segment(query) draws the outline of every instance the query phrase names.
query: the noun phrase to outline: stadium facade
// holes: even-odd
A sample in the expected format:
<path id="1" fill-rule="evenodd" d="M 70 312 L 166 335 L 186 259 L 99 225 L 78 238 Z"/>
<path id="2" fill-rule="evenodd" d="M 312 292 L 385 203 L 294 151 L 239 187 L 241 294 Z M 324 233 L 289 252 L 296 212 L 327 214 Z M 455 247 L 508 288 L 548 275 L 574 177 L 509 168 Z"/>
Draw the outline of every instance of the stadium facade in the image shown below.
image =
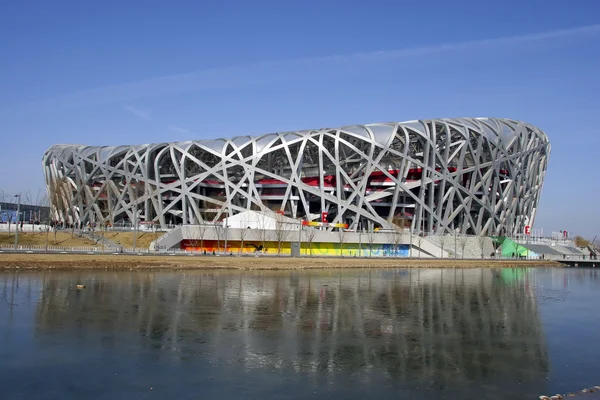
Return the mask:
<path id="1" fill-rule="evenodd" d="M 411 226 L 414 233 L 445 232 L 491 235 L 518 233 L 533 224 L 550 153 L 550 144 L 545 133 L 530 124 L 510 119 L 482 118 L 461 118 L 382 123 L 269 134 L 256 137 L 245 136 L 223 139 L 127 146 L 53 145 L 43 155 L 43 167 L 54 219 L 72 223 L 112 223 L 137 221 L 164 225 L 214 222 L 247 210 L 270 210 L 303 220 L 322 223 L 327 230 L 346 223 L 350 229 L 368 229 L 396 225 Z"/>

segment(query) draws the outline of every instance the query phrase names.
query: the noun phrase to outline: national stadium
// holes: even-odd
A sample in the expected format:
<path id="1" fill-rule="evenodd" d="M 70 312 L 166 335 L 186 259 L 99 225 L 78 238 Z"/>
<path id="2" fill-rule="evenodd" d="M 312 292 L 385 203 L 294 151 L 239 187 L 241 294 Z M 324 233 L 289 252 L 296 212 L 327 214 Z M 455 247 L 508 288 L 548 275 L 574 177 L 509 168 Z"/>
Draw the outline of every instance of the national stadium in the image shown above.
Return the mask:
<path id="1" fill-rule="evenodd" d="M 43 165 L 53 218 L 71 224 L 107 224 L 130 223 L 151 224 L 158 228 L 176 225 L 211 224 L 249 212 L 277 215 L 331 232 L 341 229 L 360 231 L 401 227 L 416 235 L 431 234 L 514 235 L 533 225 L 548 163 L 551 146 L 545 133 L 535 126 L 517 120 L 494 118 L 456 118 L 368 124 L 218 139 L 126 146 L 53 145 L 43 155 Z"/>

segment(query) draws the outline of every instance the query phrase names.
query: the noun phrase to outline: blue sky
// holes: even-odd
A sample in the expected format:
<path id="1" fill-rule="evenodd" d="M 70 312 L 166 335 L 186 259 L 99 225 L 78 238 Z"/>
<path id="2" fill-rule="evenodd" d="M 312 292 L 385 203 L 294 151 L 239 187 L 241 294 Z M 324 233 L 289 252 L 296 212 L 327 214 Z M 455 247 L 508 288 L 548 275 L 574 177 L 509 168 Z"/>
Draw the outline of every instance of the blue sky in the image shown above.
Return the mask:
<path id="1" fill-rule="evenodd" d="M 535 228 L 543 228 L 545 233 L 565 229 L 591 237 L 600 232 L 598 161 L 600 142 L 595 118 L 600 112 L 600 2 L 595 0 L 547 1 L 352 1 L 173 1 L 25 1 L 0 3 L 0 147 L 0 191 L 10 193 L 43 189 L 41 158 L 46 148 L 54 143 L 129 144 L 208 138 L 365 123 L 442 117 L 489 116 L 521 119 L 537 125 L 549 135 L 552 143 L 552 154 Z"/>

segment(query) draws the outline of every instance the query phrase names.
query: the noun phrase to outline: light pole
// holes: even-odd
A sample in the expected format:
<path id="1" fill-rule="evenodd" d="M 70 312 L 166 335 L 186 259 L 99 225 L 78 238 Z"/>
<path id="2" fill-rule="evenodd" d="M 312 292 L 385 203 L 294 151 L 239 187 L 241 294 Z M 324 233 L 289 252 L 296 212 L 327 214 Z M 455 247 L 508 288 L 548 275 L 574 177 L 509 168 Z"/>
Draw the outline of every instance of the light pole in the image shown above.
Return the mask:
<path id="1" fill-rule="evenodd" d="M 298 256 L 301 256 L 302 240 L 302 220 L 300 217 L 299 222 L 299 232 L 298 241 L 299 245 L 298 252 Z"/>
<path id="2" fill-rule="evenodd" d="M 228 234 L 228 210 L 225 215 L 225 219 L 224 236 L 224 245 L 225 255 L 227 254 Z"/>
<path id="3" fill-rule="evenodd" d="M 457 257 L 457 233 L 455 228 L 454 233 L 454 245 L 455 251 L 454 249 L 455 256 L 455 260 Z"/>
<path id="4" fill-rule="evenodd" d="M 358 225 L 359 241 L 359 257 L 363 256 L 362 255 L 362 225 L 359 221 Z"/>
<path id="5" fill-rule="evenodd" d="M 16 217 L 16 228 L 15 241 L 14 248 L 16 251 L 18 243 L 19 223 L 20 206 L 21 194 L 18 194 L 14 196 L 18 198 Z"/>
<path id="6" fill-rule="evenodd" d="M 46 225 L 46 232 L 45 249 L 46 254 L 48 251 L 49 234 L 49 229 L 50 229 L 49 225 Z"/>
<path id="7" fill-rule="evenodd" d="M 413 222 L 411 219 L 411 224 L 409 232 L 410 238 L 409 256 L 409 258 L 412 258 L 413 242 Z"/>
<path id="8" fill-rule="evenodd" d="M 133 222 L 133 249 L 134 253 L 137 245 L 137 201 L 134 205 Z"/>

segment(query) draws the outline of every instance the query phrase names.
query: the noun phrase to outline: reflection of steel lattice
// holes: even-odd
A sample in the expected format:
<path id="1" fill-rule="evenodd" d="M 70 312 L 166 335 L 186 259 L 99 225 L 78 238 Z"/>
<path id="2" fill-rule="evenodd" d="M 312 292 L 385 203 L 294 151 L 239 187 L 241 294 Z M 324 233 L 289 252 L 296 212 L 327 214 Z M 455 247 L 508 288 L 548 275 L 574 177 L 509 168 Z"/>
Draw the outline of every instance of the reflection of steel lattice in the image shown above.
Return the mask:
<path id="1" fill-rule="evenodd" d="M 224 139 L 155 144 L 139 146 L 93 147 L 78 145 L 54 145 L 45 153 L 43 161 L 46 180 L 55 218 L 69 222 L 134 220 L 134 214 L 139 213 L 139 221 L 154 221 L 163 225 L 169 223 L 193 223 L 220 218 L 247 210 L 279 210 L 292 217 L 318 221 L 325 210 L 330 223 L 348 223 L 352 229 L 372 223 L 378 226 L 388 226 L 399 219 L 410 221 L 415 232 L 448 231 L 479 234 L 499 234 L 520 231 L 524 225 L 532 225 L 550 153 L 550 144 L 545 134 L 536 127 L 515 120 L 482 118 L 478 119 L 445 119 L 375 124 Z"/>
<path id="2" fill-rule="evenodd" d="M 74 302 L 64 295 L 70 284 L 69 280 L 54 274 L 44 280 L 36 315 L 36 329 L 41 334 L 80 335 L 82 331 L 100 333 L 106 337 L 118 334 L 125 339 L 115 341 L 115 351 L 145 346 L 150 337 L 160 350 L 169 348 L 172 357 L 188 358 L 191 353 L 202 351 L 220 360 L 235 360 L 246 368 L 292 370 L 335 379 L 338 371 L 334 366 L 351 369 L 357 379 L 387 371 L 394 380 L 431 382 L 432 376 L 446 388 L 457 385 L 470 387 L 475 380 L 480 384 L 489 379 L 516 382 L 544 381 L 549 367 L 547 347 L 536 301 L 535 286 L 516 280 L 510 285 L 498 281 L 492 270 L 471 268 L 466 270 L 360 271 L 341 271 L 334 276 L 329 272 L 308 271 L 301 274 L 168 274 L 159 279 L 153 274 L 133 274 L 127 280 L 118 275 L 101 274 L 96 277 L 98 285 L 90 285 L 90 294 Z M 4 285 L 24 292 L 28 285 Z M 478 398 L 479 394 L 468 396 L 458 398 Z M 85 317 L 83 328 L 79 321 Z"/>

